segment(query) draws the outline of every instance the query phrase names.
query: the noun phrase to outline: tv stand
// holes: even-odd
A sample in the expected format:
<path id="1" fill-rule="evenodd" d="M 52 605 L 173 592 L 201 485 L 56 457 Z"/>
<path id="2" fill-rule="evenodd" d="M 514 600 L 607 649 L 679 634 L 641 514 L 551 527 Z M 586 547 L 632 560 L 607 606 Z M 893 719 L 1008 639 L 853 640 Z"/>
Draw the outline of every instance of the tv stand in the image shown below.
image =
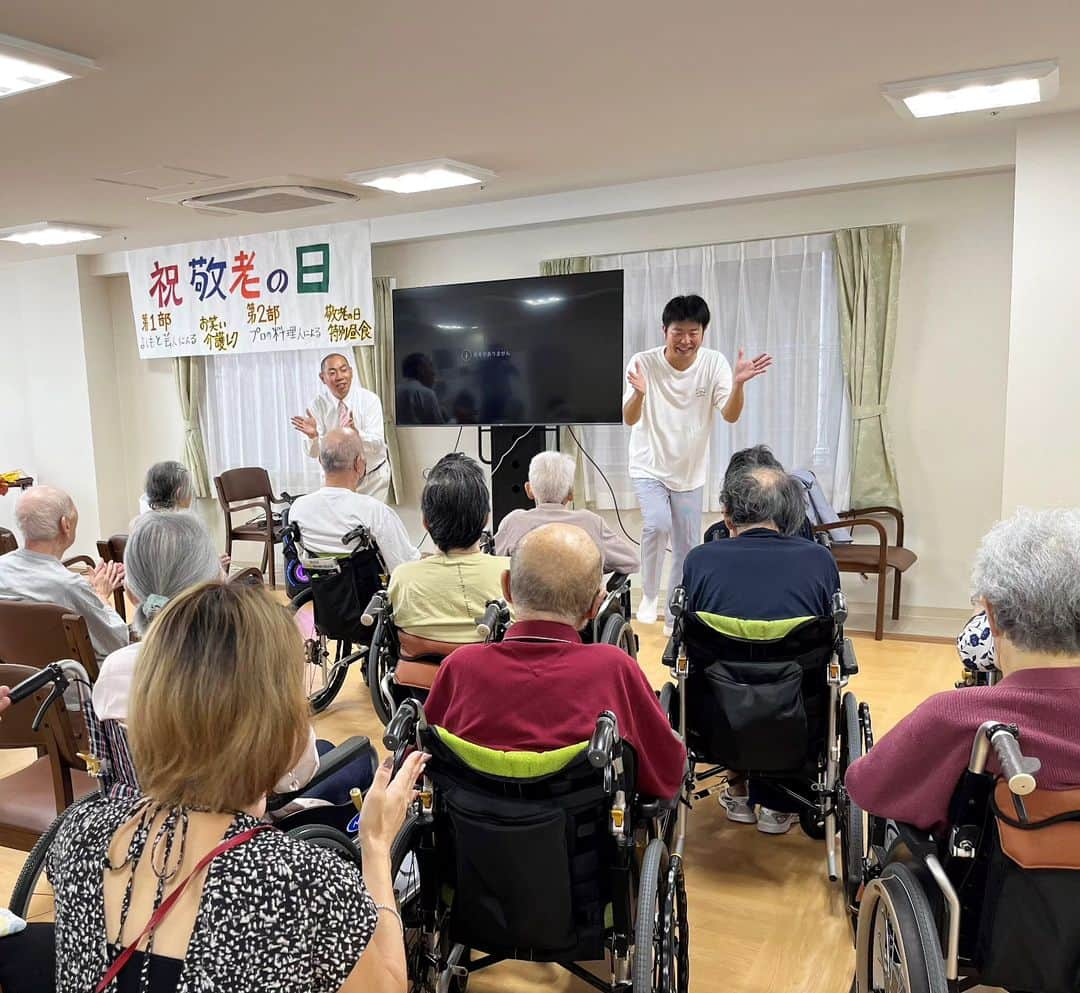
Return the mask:
<path id="1" fill-rule="evenodd" d="M 524 485 L 527 480 L 528 466 L 533 456 L 547 449 L 549 433 L 554 437 L 554 449 L 559 451 L 559 430 L 557 426 L 543 425 L 518 425 L 514 426 L 479 426 L 478 431 L 478 452 L 482 463 L 492 466 L 491 494 L 492 498 L 492 534 L 496 531 L 503 518 L 514 509 L 530 509 L 532 502 L 525 493 Z M 485 433 L 489 439 L 488 448 L 489 456 L 485 457 Z"/>

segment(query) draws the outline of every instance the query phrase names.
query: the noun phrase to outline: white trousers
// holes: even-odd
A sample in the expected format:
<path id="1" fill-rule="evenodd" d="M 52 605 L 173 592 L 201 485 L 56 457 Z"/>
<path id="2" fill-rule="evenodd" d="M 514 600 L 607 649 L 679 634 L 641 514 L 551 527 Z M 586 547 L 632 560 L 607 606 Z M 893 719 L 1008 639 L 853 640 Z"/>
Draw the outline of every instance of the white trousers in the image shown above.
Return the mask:
<path id="1" fill-rule="evenodd" d="M 633 478 L 632 482 L 637 496 L 643 519 L 641 543 L 641 565 L 643 595 L 656 598 L 659 590 L 667 546 L 671 541 L 672 558 L 667 595 L 682 582 L 683 564 L 689 550 L 701 542 L 702 506 L 702 487 L 688 491 L 674 491 L 658 480 L 650 478 Z M 665 603 L 665 618 L 669 624 L 673 619 L 669 607 Z"/>

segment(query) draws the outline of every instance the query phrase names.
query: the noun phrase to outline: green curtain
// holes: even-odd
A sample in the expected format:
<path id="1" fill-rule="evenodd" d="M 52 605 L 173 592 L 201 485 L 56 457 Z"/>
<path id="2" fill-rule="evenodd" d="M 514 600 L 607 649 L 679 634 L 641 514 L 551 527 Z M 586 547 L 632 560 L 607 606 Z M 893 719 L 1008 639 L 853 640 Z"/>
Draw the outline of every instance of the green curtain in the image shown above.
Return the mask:
<path id="1" fill-rule="evenodd" d="M 901 507 L 887 414 L 887 403 L 895 342 L 902 249 L 902 231 L 899 224 L 837 231 L 835 236 L 838 264 L 839 314 L 844 373 L 852 405 L 853 426 L 851 508 L 885 505 Z"/>
<path id="2" fill-rule="evenodd" d="M 382 405 L 385 437 L 391 469 L 391 483 L 388 495 L 388 503 L 399 504 L 403 493 L 402 470 L 395 424 L 394 393 L 393 311 L 392 304 L 393 277 L 379 276 L 373 278 L 375 345 L 354 348 L 354 358 L 361 385 L 378 395 Z"/>
<path id="3" fill-rule="evenodd" d="M 201 401 L 204 370 L 203 358 L 195 356 L 174 359 L 174 375 L 181 408 L 184 430 L 184 448 L 182 460 L 191 473 L 194 497 L 208 499 L 211 495 L 203 434 L 198 414 Z"/>
<path id="4" fill-rule="evenodd" d="M 595 509 L 596 501 L 588 491 L 583 457 L 579 448 L 574 439 L 566 428 L 562 428 L 559 433 L 561 450 L 575 458 L 574 505 L 579 508 L 588 507 Z M 564 275 L 578 273 L 586 273 L 591 271 L 591 258 L 579 256 L 545 260 L 540 263 L 540 276 Z M 575 425 L 575 433 L 580 437 L 582 428 Z"/>

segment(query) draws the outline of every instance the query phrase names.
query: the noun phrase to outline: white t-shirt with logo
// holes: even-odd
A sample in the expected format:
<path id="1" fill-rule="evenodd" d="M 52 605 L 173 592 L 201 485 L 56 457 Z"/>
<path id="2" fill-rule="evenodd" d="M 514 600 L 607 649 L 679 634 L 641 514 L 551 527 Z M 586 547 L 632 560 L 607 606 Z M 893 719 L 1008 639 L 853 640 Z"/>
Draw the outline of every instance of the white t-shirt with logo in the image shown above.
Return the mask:
<path id="1" fill-rule="evenodd" d="M 629 474 L 631 478 L 652 478 L 661 481 L 671 490 L 681 492 L 697 489 L 705 484 L 707 454 L 714 413 L 724 405 L 732 390 L 732 370 L 726 358 L 718 351 L 701 347 L 692 365 L 684 371 L 676 370 L 664 356 L 664 346 L 634 354 L 628 364 L 627 373 L 636 365 L 646 381 L 641 417 L 631 429 L 629 449 Z M 632 397 L 634 390 L 628 383 L 623 399 L 624 404 Z"/>

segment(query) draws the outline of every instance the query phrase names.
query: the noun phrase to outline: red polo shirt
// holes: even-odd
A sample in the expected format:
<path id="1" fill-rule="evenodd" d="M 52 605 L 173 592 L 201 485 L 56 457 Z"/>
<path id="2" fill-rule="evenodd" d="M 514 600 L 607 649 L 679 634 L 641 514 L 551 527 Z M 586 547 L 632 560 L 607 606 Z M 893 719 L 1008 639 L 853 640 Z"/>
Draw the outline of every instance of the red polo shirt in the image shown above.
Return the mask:
<path id="1" fill-rule="evenodd" d="M 657 697 L 637 663 L 616 646 L 584 644 L 572 626 L 548 621 L 521 621 L 512 625 L 501 643 L 462 646 L 441 663 L 424 708 L 427 720 L 473 743 L 502 751 L 543 751 L 589 740 L 601 712 L 611 710 L 617 718 L 620 735 L 633 746 L 638 757 L 638 789 L 644 795 L 668 799 L 680 792 L 687 752 L 658 705 Z"/>

